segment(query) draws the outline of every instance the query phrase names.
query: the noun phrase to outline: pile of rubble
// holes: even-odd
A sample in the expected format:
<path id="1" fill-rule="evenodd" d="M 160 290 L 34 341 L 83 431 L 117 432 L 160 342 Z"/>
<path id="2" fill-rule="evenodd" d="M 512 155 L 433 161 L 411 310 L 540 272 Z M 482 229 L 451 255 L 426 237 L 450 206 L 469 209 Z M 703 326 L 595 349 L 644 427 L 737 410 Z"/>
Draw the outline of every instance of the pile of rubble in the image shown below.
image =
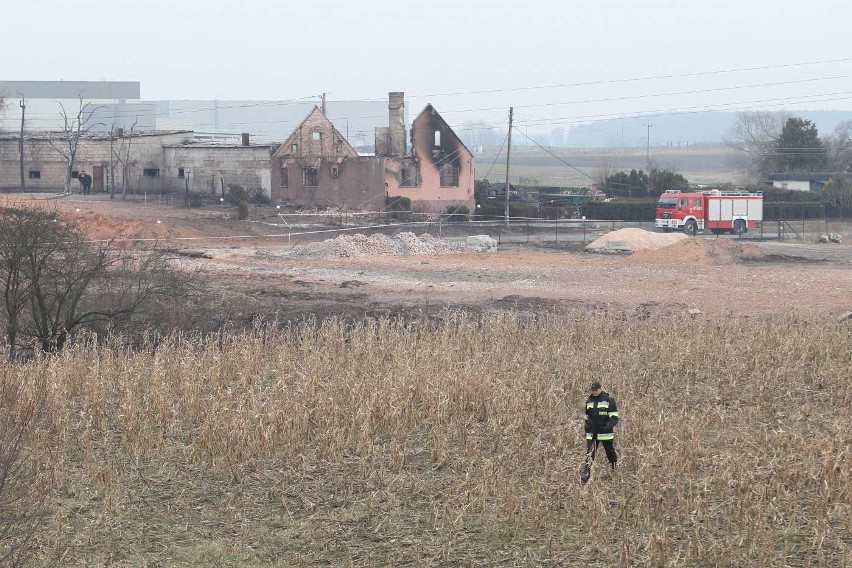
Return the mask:
<path id="1" fill-rule="evenodd" d="M 453 243 L 425 233 L 419 236 L 411 232 L 404 232 L 391 236 L 380 234 L 365 235 L 361 233 L 341 236 L 318 243 L 314 243 L 294 248 L 289 255 L 293 256 L 311 258 L 338 257 L 352 257 L 378 255 L 393 256 L 399 256 L 473 251 L 478 249 L 462 243 Z"/>

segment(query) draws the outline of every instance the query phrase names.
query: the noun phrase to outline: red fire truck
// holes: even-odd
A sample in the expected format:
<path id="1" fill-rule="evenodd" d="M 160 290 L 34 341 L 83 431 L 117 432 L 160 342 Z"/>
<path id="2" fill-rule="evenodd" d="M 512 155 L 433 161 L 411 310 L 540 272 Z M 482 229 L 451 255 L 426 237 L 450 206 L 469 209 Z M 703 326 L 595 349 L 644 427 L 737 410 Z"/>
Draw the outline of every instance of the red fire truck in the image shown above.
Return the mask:
<path id="1" fill-rule="evenodd" d="M 695 235 L 698 231 L 709 230 L 715 234 L 728 232 L 739 235 L 759 226 L 763 218 L 763 193 L 731 192 L 724 192 L 717 190 L 703 192 L 667 191 L 661 195 L 657 204 L 655 226 L 665 231 L 682 230 L 689 235 Z"/>

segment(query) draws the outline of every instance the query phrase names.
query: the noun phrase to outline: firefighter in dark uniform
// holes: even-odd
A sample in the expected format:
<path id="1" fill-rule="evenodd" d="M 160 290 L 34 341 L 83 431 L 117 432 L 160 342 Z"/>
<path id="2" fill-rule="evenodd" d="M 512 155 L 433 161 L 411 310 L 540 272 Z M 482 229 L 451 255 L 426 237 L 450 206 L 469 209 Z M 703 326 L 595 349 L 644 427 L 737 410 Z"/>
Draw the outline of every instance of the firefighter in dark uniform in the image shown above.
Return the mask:
<path id="1" fill-rule="evenodd" d="M 590 463 L 592 462 L 599 444 L 603 445 L 608 460 L 612 469 L 616 470 L 617 456 L 614 446 L 614 435 L 613 430 L 619 419 L 619 415 L 615 400 L 609 394 L 602 390 L 601 382 L 593 382 L 591 386 L 591 393 L 586 402 L 585 429 L 587 447 Z"/>

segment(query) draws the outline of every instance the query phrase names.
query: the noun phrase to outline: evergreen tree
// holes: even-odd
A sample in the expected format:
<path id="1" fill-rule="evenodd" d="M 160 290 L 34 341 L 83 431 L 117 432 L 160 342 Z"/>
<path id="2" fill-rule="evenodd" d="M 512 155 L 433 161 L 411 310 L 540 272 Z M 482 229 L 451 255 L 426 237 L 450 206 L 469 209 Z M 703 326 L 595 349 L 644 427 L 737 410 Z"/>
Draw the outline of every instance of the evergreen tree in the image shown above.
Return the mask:
<path id="1" fill-rule="evenodd" d="M 797 117 L 793 117 L 787 120 L 782 130 L 781 135 L 776 144 L 773 164 L 778 172 L 790 172 L 821 171 L 825 167 L 827 155 L 826 149 L 819 138 L 817 128 L 811 121 Z"/>

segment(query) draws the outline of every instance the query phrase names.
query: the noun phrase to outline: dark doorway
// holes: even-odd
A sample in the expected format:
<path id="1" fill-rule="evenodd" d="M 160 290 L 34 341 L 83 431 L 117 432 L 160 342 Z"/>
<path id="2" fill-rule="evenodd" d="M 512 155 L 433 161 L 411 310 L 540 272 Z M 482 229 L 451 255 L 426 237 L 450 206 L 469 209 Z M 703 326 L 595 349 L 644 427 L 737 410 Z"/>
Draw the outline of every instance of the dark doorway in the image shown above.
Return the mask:
<path id="1" fill-rule="evenodd" d="M 100 191 L 100 192 L 104 191 L 104 172 L 105 168 L 102 166 L 93 166 L 92 178 L 92 190 L 96 192 Z"/>

